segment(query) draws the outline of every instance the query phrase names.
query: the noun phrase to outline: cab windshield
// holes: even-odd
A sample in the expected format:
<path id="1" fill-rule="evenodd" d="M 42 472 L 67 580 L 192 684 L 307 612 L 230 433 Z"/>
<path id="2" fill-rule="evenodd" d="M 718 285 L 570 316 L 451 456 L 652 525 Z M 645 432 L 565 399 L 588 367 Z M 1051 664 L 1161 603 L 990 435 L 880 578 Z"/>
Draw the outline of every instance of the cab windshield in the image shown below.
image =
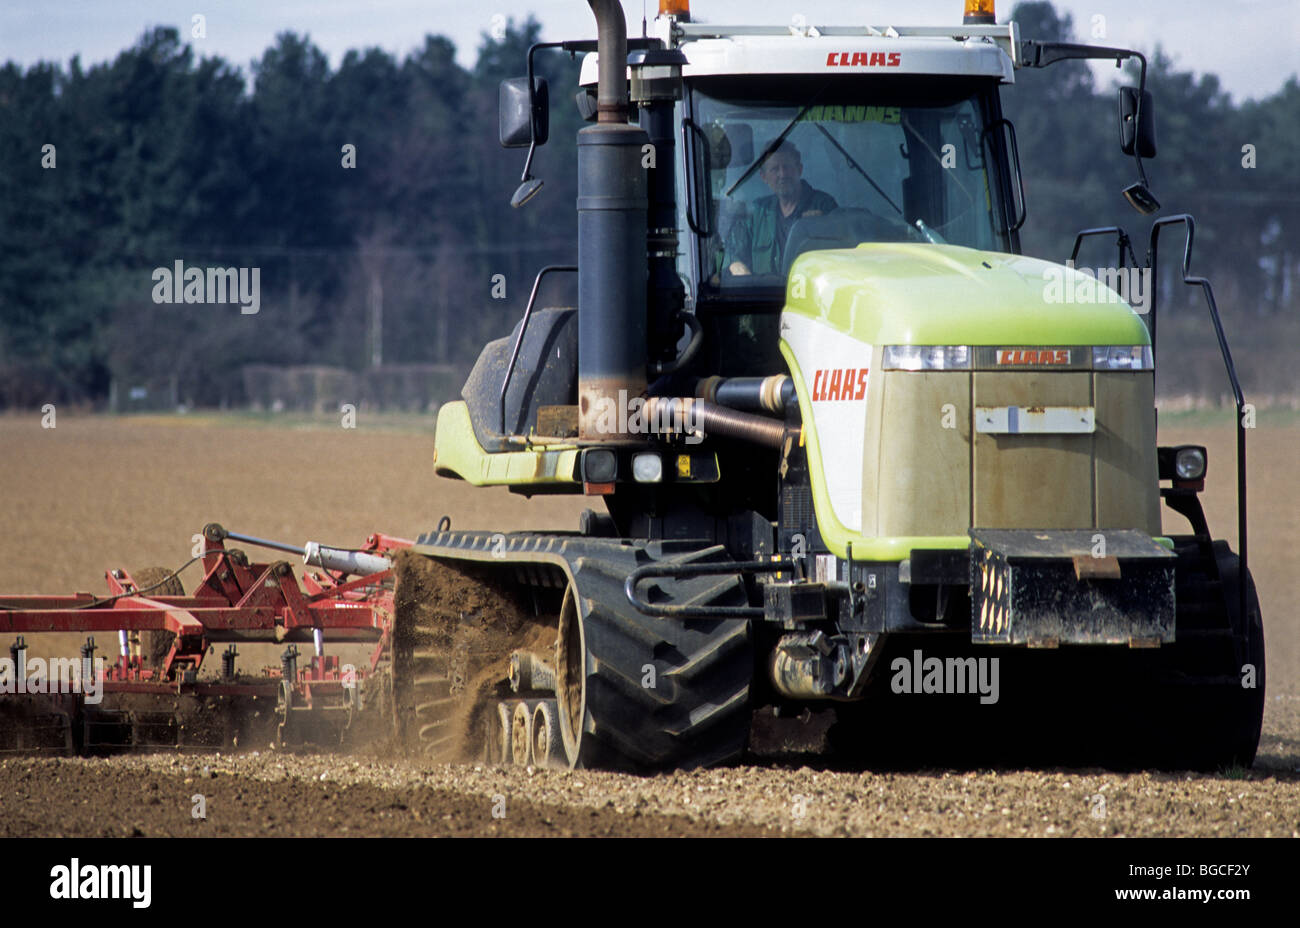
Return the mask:
<path id="1" fill-rule="evenodd" d="M 1004 187 L 1002 133 L 989 130 L 995 98 L 991 83 L 966 79 L 854 80 L 794 77 L 775 84 L 726 78 L 696 84 L 691 93 L 690 174 L 693 189 L 690 224 L 696 233 L 695 273 L 700 296 L 758 295 L 761 288 L 782 288 L 795 257 L 809 249 L 853 247 L 862 242 L 928 242 L 1009 251 Z"/>

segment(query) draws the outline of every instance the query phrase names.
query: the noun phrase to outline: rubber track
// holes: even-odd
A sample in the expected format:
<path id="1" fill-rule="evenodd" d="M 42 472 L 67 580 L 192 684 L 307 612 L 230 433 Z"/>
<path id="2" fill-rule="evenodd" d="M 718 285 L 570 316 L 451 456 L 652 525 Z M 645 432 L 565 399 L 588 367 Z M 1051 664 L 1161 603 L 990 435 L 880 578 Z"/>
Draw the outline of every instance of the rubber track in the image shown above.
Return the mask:
<path id="1" fill-rule="evenodd" d="M 652 562 L 727 561 L 722 548 L 659 542 L 628 542 L 571 535 L 518 534 L 502 537 L 482 532 L 439 532 L 420 537 L 416 550 L 443 561 L 466 560 L 493 567 L 513 583 L 555 586 L 573 578 L 586 645 L 586 701 L 577 766 L 643 769 L 688 768 L 728 762 L 743 754 L 748 740 L 750 683 L 755 667 L 749 622 L 743 620 L 667 619 L 645 616 L 633 608 L 622 591 L 625 579 L 633 569 Z M 699 605 L 747 605 L 743 579 L 736 573 L 678 581 L 656 579 L 642 588 L 652 600 Z"/>
<path id="2" fill-rule="evenodd" d="M 1178 552 L 1189 564 L 1178 576 L 1178 642 L 1167 651 L 1166 689 L 1167 719 L 1153 743 L 1160 765 L 1209 769 L 1252 765 L 1261 732 L 1265 693 L 1265 659 L 1262 617 L 1253 578 L 1246 576 L 1249 613 L 1244 622 L 1239 614 L 1238 585 L 1242 580 L 1239 559 L 1222 539 L 1213 543 L 1216 571 L 1190 537 L 1182 536 L 1175 539 Z M 1243 665 L 1250 663 L 1256 668 L 1254 689 L 1240 686 Z"/>
<path id="3" fill-rule="evenodd" d="M 398 739 L 410 751 L 426 759 L 437 762 L 459 760 L 463 748 L 454 722 L 465 707 L 468 667 L 468 643 L 462 629 L 441 627 L 426 610 L 401 608 L 396 609 L 393 643 L 393 698 L 395 729 Z"/>

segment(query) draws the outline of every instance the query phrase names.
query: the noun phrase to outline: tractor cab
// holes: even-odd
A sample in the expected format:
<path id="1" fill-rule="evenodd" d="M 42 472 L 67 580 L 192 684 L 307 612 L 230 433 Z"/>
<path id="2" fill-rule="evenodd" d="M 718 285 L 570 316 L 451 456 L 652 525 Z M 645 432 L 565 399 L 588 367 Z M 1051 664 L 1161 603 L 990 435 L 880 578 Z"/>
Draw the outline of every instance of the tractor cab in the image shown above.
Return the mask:
<path id="1" fill-rule="evenodd" d="M 1012 125 L 1002 117 L 997 88 L 1014 80 L 1015 26 L 973 25 L 959 29 L 844 27 L 734 27 L 697 24 L 680 14 L 659 16 L 644 43 L 679 54 L 676 65 L 659 68 L 677 83 L 670 100 L 648 99 L 642 104 L 643 124 L 671 120 L 675 200 L 673 225 L 680 232 L 674 270 L 685 288 L 684 303 L 704 329 L 705 366 L 723 376 L 758 376 L 784 367 L 777 351 L 779 316 L 791 287 L 802 290 L 810 281 L 790 275 L 797 257 L 812 250 L 855 248 L 867 242 L 948 244 L 1004 253 L 1019 253 L 1018 229 L 1023 217 Z M 587 55 L 580 80 L 593 105 L 600 58 Z M 644 63 L 656 50 L 632 51 L 629 72 L 634 97 Z"/>

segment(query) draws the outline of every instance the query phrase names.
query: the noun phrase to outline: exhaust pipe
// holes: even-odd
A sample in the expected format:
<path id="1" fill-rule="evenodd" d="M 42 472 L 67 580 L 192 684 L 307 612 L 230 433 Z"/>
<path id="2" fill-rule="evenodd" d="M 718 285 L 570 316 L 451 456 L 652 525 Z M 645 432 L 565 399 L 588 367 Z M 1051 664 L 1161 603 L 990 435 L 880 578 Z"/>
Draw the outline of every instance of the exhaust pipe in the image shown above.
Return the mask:
<path id="1" fill-rule="evenodd" d="M 697 398 L 681 397 L 649 397 L 644 407 L 646 421 L 658 423 L 669 423 L 673 429 L 725 436 L 780 450 L 784 449 L 787 439 L 799 439 L 799 429 L 789 429 L 783 420 L 736 410 Z"/>
<path id="2" fill-rule="evenodd" d="M 782 415 L 786 406 L 796 401 L 796 393 L 793 382 L 787 375 L 779 374 L 766 377 L 744 377 L 724 378 L 712 375 L 696 382 L 695 391 L 696 396 L 709 402 L 749 412 L 762 412 Z"/>
<path id="3" fill-rule="evenodd" d="M 587 0 L 597 21 L 598 33 L 598 76 L 597 123 L 627 123 L 628 95 L 626 84 L 627 45 L 625 16 L 618 0 Z"/>
<path id="4" fill-rule="evenodd" d="M 646 170 L 641 166 L 643 146 L 650 144 L 646 131 L 628 124 L 627 53 L 626 24 L 619 0 L 587 0 L 597 20 L 599 43 L 598 122 L 578 132 L 578 200 L 579 262 L 578 313 L 579 437 L 590 440 L 627 440 L 632 435 L 608 432 L 602 427 L 609 422 L 608 409 L 617 410 L 620 397 L 637 397 L 645 392 L 647 357 L 647 223 L 648 187 Z M 625 422 L 625 417 L 613 416 L 614 421 Z"/>

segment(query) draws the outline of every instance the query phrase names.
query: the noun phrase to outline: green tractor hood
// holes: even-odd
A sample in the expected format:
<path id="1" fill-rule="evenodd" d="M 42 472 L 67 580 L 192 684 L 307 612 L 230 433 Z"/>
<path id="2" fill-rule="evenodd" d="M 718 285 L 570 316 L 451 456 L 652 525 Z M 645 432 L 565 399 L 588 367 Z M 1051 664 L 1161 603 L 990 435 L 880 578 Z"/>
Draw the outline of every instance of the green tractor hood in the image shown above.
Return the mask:
<path id="1" fill-rule="evenodd" d="M 955 246 L 914 243 L 865 243 L 854 248 L 809 251 L 794 261 L 787 285 L 785 312 L 816 319 L 868 344 L 882 345 L 1148 345 L 1150 339 L 1144 322 L 1115 291 L 1089 274 L 1040 259 Z"/>

